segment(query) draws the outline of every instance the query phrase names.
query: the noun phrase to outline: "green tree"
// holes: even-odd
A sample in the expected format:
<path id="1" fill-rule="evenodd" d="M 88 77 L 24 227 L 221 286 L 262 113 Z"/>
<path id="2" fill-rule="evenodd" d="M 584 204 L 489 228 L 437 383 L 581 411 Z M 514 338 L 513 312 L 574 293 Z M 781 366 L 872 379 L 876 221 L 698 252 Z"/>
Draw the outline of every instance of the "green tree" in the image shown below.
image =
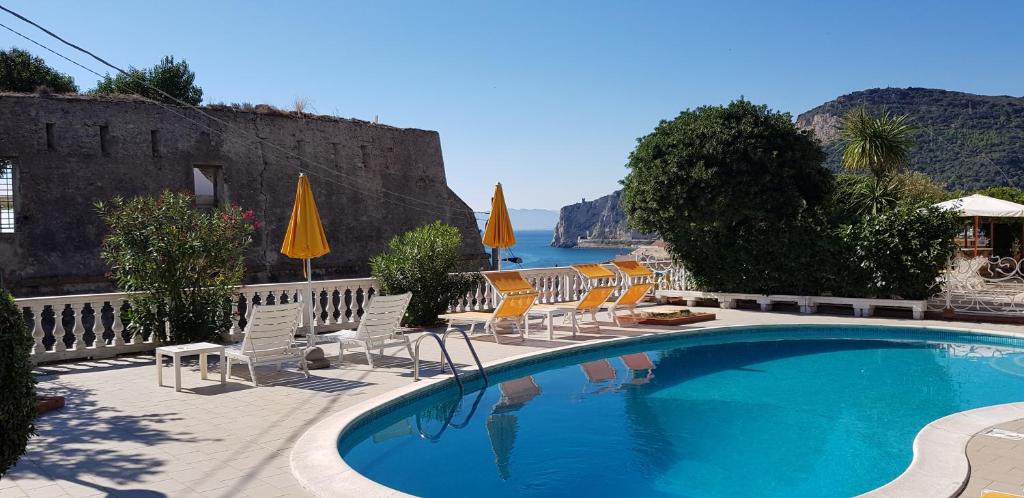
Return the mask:
<path id="1" fill-rule="evenodd" d="M 57 93 L 73 93 L 79 91 L 71 76 L 61 73 L 47 65 L 43 59 L 21 49 L 12 48 L 8 50 L 0 51 L 0 91 L 28 93 L 33 92 L 41 87 L 45 87 Z"/>
<path id="2" fill-rule="evenodd" d="M 35 434 L 33 422 L 36 416 L 35 395 L 35 385 L 30 354 L 34 342 L 21 311 L 15 303 L 12 296 L 4 290 L 0 289 L 0 383 L 3 393 L 0 397 L 0 478 L 4 475 L 24 453 L 29 438 Z"/>
<path id="3" fill-rule="evenodd" d="M 891 176 L 898 172 L 908 163 L 909 151 L 913 144 L 911 137 L 915 129 L 908 123 L 908 116 L 904 115 L 892 117 L 887 113 L 879 117 L 872 116 L 864 107 L 858 107 L 846 114 L 841 123 L 840 138 L 844 147 L 842 163 L 845 168 L 851 171 L 868 171 L 877 178 Z"/>
<path id="4" fill-rule="evenodd" d="M 173 56 L 166 56 L 157 64 L 149 69 L 141 69 L 130 67 L 126 74 L 120 73 L 112 77 L 108 75 L 98 82 L 97 87 L 90 92 L 96 94 L 130 94 L 139 95 L 154 100 L 177 105 L 176 99 L 195 106 L 202 102 L 203 90 L 195 84 L 195 74 L 184 59 L 176 62 Z"/>
<path id="5" fill-rule="evenodd" d="M 431 224 L 422 226 L 392 238 L 384 252 L 370 259 L 371 275 L 378 280 L 381 292 L 387 295 L 411 292 L 412 298 L 406 316 L 406 323 L 413 325 L 432 325 L 438 322 L 438 315 L 477 285 L 479 278 L 476 274 L 457 273 L 461 259 L 460 251 L 462 239 L 458 229 L 437 221 Z"/>
<path id="6" fill-rule="evenodd" d="M 1024 204 L 1024 190 L 1018 188 L 1003 186 L 998 187 L 992 187 L 977 191 L 975 193 L 1020 204 Z"/>
<path id="7" fill-rule="evenodd" d="M 810 220 L 817 218 L 814 208 L 829 200 L 833 174 L 821 166 L 825 156 L 810 133 L 795 128 L 790 116 L 739 99 L 726 106 L 709 106 L 683 112 L 672 121 L 662 121 L 651 134 L 640 139 L 629 159 L 622 204 L 632 226 L 647 233 L 658 233 L 669 245 L 674 256 L 688 269 L 689 275 L 698 285 L 708 289 L 756 292 L 798 288 L 809 291 L 820 284 L 807 278 L 807 259 L 824 253 L 808 249 L 819 243 L 822 230 Z"/>
<path id="8" fill-rule="evenodd" d="M 662 121 L 652 133 L 640 139 L 628 162 L 629 173 L 622 182 L 624 189 L 622 203 L 632 226 L 647 233 L 657 232 L 669 242 L 678 234 L 684 234 L 694 225 L 704 227 L 712 225 L 724 230 L 736 225 L 793 220 L 808 207 L 821 203 L 829 196 L 832 174 L 820 165 L 825 156 L 810 132 L 796 129 L 789 114 L 775 112 L 744 100 L 737 100 L 726 106 L 707 106 L 683 112 L 672 121 Z"/>
<path id="9" fill-rule="evenodd" d="M 189 194 L 165 192 L 158 196 L 146 196 L 129 199 L 115 198 L 108 203 L 99 203 L 97 208 L 109 231 L 102 244 L 101 255 L 111 268 L 111 274 L 119 289 L 130 294 L 129 326 L 134 333 L 156 333 L 162 343 L 183 343 L 219 340 L 231 324 L 232 312 L 229 304 L 236 296 L 235 288 L 244 276 L 243 256 L 252 239 L 256 225 L 251 211 L 243 211 L 235 206 L 225 206 L 209 211 L 196 209 Z M 164 329 L 164 322 L 170 325 L 167 334 Z"/>

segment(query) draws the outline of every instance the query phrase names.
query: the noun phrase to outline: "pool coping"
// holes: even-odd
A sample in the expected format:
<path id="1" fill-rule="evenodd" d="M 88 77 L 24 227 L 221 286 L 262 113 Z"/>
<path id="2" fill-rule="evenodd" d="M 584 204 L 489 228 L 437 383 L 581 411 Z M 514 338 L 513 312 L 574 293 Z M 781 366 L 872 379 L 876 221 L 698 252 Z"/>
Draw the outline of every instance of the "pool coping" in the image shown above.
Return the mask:
<path id="1" fill-rule="evenodd" d="M 453 376 L 449 374 L 422 380 L 394 389 L 325 418 L 308 430 L 296 441 L 290 456 L 291 472 L 302 487 L 314 495 L 323 497 L 356 496 L 364 498 L 413 496 L 386 486 L 362 475 L 347 464 L 338 452 L 338 442 L 342 434 L 367 417 L 407 399 L 446 388 L 455 383 Z M 913 445 L 913 459 L 905 471 L 889 483 L 860 496 L 875 498 L 906 496 L 952 497 L 960 492 L 967 483 L 971 467 L 966 455 L 966 446 L 972 436 L 988 427 L 1005 421 L 1024 417 L 1024 402 L 978 408 L 952 414 L 929 423 L 916 435 Z M 977 334 L 1001 337 L 1022 338 L 1024 334 L 1004 331 L 940 326 L 845 323 L 814 324 L 800 323 L 729 325 L 657 332 L 625 337 L 615 337 L 592 342 L 573 344 L 515 355 L 484 363 L 484 370 L 489 373 L 495 369 L 542 361 L 594 349 L 602 349 L 660 338 L 680 337 L 697 333 L 711 335 L 719 331 L 732 331 L 748 328 L 867 327 L 924 329 Z M 476 374 L 474 369 L 463 374 Z"/>

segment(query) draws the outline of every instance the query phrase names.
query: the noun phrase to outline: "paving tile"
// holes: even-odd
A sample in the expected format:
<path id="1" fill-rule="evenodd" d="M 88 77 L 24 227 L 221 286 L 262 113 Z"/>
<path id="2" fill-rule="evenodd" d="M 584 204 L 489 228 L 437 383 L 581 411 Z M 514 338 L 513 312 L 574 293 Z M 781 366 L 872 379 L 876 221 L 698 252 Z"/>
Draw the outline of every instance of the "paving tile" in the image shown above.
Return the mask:
<path id="1" fill-rule="evenodd" d="M 62 497 L 71 496 L 58 484 L 55 483 L 50 485 L 36 488 L 30 490 L 26 490 L 30 498 L 41 498 Z"/>
<path id="2" fill-rule="evenodd" d="M 0 489 L 0 498 L 23 498 L 29 495 L 19 487 L 8 487 L 6 488 Z"/>

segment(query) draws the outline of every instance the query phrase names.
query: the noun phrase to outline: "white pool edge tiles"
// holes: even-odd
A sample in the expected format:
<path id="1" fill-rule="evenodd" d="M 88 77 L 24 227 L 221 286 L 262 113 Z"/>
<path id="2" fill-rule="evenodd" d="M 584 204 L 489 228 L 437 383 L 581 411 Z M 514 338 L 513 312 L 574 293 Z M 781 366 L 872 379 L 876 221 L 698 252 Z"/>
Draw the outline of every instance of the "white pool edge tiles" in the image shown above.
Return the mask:
<path id="1" fill-rule="evenodd" d="M 294 445 L 290 459 L 292 473 L 300 485 L 315 496 L 328 498 L 347 497 L 369 498 L 413 496 L 391 488 L 364 476 L 349 466 L 339 454 L 338 445 L 341 435 L 374 412 L 406 399 L 418 396 L 422 390 L 445 388 L 454 383 L 452 375 L 441 375 L 397 388 L 325 418 L 304 433 Z M 861 496 L 875 498 L 930 496 L 938 498 L 955 496 L 966 485 L 970 470 L 965 447 L 973 435 L 988 427 L 1010 420 L 1024 418 L 1024 402 L 979 408 L 950 415 L 929 423 L 914 439 L 912 463 L 901 475 L 887 484 Z M 1022 334 L 992 330 L 934 326 L 843 323 L 814 324 L 792 323 L 788 324 L 754 324 L 719 326 L 660 332 L 573 344 L 515 355 L 482 364 L 488 373 L 497 368 L 519 363 L 535 362 L 585 350 L 610 348 L 632 342 L 644 342 L 656 337 L 672 337 L 751 328 L 791 328 L 832 327 L 924 329 L 1017 338 Z M 973 427 L 973 432 L 965 433 Z"/>
<path id="2" fill-rule="evenodd" d="M 909 467 L 897 478 L 885 485 L 860 496 L 872 498 L 907 497 L 915 496 L 948 497 L 957 496 L 968 482 L 970 475 L 970 466 L 966 451 L 969 441 L 977 434 L 992 426 L 1009 421 L 1024 418 L 1024 401 L 978 408 L 952 414 L 929 423 L 916 435 L 913 445 L 913 458 Z"/>

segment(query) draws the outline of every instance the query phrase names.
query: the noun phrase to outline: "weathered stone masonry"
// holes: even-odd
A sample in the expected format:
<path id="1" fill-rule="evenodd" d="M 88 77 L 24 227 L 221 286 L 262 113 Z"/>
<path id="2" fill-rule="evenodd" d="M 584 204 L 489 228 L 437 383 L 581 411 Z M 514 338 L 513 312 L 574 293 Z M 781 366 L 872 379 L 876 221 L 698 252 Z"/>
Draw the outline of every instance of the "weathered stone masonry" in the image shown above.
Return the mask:
<path id="1" fill-rule="evenodd" d="M 288 222 L 298 171 L 308 170 L 333 252 L 314 262 L 314 278 L 341 278 L 368 275 L 368 258 L 381 251 L 392 236 L 438 219 L 458 227 L 464 237 L 463 255 L 477 267 L 487 264 L 476 223 L 468 206 L 447 186 L 438 133 L 327 117 L 307 117 L 216 108 L 208 113 L 332 170 L 328 172 L 188 109 L 168 109 L 144 100 L 74 96 L 0 94 L 0 158 L 10 158 L 15 164 L 15 234 L 0 233 L 0 271 L 4 285 L 18 296 L 111 291 L 106 268 L 98 253 L 105 229 L 93 204 L 113 197 L 155 194 L 166 189 L 193 192 L 193 167 L 208 167 L 217 171 L 218 197 L 254 211 L 262 225 L 247 259 L 247 283 L 301 280 L 301 264 L 279 254 L 280 242 Z"/>

